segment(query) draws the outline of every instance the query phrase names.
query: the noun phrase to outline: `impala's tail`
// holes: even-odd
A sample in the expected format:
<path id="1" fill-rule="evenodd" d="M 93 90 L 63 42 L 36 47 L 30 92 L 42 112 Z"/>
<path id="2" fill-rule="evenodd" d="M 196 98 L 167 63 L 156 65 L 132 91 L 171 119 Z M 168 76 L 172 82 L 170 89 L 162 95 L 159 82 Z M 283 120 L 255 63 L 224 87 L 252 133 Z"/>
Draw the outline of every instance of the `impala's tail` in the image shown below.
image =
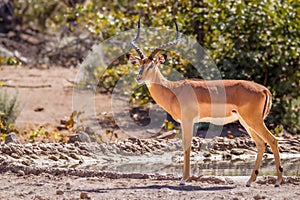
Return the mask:
<path id="1" fill-rule="evenodd" d="M 265 89 L 267 90 L 264 90 L 264 93 L 266 97 L 265 98 L 265 102 L 262 114 L 263 119 L 264 118 L 269 114 L 272 104 L 272 95 L 269 90 Z"/>

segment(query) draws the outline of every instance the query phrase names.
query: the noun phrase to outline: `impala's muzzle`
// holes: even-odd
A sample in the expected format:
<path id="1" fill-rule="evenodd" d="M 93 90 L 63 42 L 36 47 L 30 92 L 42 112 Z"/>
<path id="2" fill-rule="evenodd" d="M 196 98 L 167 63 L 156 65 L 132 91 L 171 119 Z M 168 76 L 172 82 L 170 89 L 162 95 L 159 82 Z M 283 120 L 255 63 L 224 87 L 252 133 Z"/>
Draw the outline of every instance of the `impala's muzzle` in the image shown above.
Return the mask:
<path id="1" fill-rule="evenodd" d="M 138 83 L 141 82 L 142 76 L 141 75 L 137 75 L 136 80 Z"/>

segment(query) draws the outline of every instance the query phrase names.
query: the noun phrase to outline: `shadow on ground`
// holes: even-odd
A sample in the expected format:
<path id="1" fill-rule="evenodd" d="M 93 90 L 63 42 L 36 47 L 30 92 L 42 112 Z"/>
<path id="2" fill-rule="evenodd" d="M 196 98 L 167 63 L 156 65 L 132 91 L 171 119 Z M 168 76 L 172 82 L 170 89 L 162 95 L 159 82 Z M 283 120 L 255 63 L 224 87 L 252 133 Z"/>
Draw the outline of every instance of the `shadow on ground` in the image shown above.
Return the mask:
<path id="1" fill-rule="evenodd" d="M 150 185 L 146 186 L 142 186 L 126 187 L 122 187 L 104 188 L 94 189 L 74 190 L 78 192 L 97 193 L 105 193 L 109 191 L 128 190 L 149 190 L 153 189 L 155 190 L 166 189 L 178 191 L 215 191 L 226 190 L 230 190 L 235 188 L 235 186 L 215 186 L 211 187 L 191 186 L 179 186 L 161 185 Z"/>

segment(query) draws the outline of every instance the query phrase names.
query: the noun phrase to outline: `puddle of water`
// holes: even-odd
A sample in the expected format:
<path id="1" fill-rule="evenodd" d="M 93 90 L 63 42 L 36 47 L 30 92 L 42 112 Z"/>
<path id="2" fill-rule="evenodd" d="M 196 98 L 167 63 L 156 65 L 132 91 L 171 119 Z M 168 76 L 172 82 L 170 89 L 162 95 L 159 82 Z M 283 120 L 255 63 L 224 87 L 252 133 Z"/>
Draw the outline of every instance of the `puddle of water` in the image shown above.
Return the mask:
<path id="1" fill-rule="evenodd" d="M 104 163 L 106 164 L 100 162 L 84 166 L 87 168 L 97 170 L 117 172 L 124 173 L 148 173 L 171 174 L 180 176 L 182 175 L 183 163 L 181 162 L 177 163 L 173 162 L 170 157 L 162 156 L 156 157 L 149 157 L 151 158 L 143 157 L 136 157 L 136 159 L 131 159 L 124 162 L 116 163 L 115 164 L 109 163 Z M 191 173 L 195 175 L 206 175 L 229 176 L 248 176 L 251 174 L 254 164 L 255 160 L 255 156 L 251 155 L 241 157 L 244 159 L 239 158 L 232 160 L 206 160 L 200 159 L 192 162 L 191 167 Z M 290 154 L 282 155 L 281 163 L 284 169 L 284 176 L 300 176 L 300 155 Z M 274 160 L 273 155 L 269 155 L 268 157 L 263 159 L 259 172 L 259 175 L 276 175 L 275 161 Z"/>
<path id="2" fill-rule="evenodd" d="M 123 173 L 137 173 L 156 174 L 154 173 L 163 174 L 172 174 L 179 177 L 182 176 L 183 163 L 181 155 L 176 153 L 171 154 L 167 153 L 162 155 L 157 155 L 147 156 L 143 155 L 139 156 L 122 156 L 117 154 L 109 156 L 100 156 L 96 159 L 92 159 L 87 157 L 81 163 L 77 160 L 50 162 L 43 160 L 45 159 L 36 160 L 36 164 L 41 167 L 75 168 L 104 171 Z M 205 159 L 202 157 L 193 157 L 191 163 L 191 173 L 194 175 L 204 175 L 227 176 L 250 176 L 255 160 L 255 156 L 251 155 L 245 155 L 237 157 L 232 160 L 222 160 L 222 157 L 218 155 L 209 159 Z M 300 176 L 300 154 L 281 154 L 281 160 L 285 176 Z M 275 163 L 273 155 L 268 155 L 266 159 L 264 157 L 259 171 L 259 175 L 276 175 Z"/>
<path id="3" fill-rule="evenodd" d="M 254 161 L 208 161 L 203 163 L 191 164 L 191 173 L 195 175 L 206 175 L 229 176 L 246 176 L 251 174 Z M 154 163 L 150 162 L 149 163 L 145 162 L 146 163 L 124 163 L 120 165 L 111 165 L 113 166 L 105 165 L 106 166 L 94 165 L 87 168 L 93 169 L 107 171 L 127 173 L 148 173 L 171 174 L 181 176 L 183 167 L 181 163 L 179 164 Z M 282 165 L 284 168 L 284 176 L 300 176 L 300 159 L 295 160 L 283 159 L 282 161 Z M 275 163 L 271 160 L 263 162 L 260 169 L 260 175 L 276 175 Z"/>

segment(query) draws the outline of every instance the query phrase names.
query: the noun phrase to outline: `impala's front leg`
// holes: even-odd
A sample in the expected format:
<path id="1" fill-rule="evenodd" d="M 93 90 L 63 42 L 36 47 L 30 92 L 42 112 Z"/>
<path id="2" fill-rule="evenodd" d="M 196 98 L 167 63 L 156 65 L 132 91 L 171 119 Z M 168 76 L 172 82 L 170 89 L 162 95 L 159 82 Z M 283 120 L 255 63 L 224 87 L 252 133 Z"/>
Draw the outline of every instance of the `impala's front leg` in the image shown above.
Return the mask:
<path id="1" fill-rule="evenodd" d="M 180 185 L 185 185 L 185 182 L 189 180 L 190 176 L 190 158 L 191 144 L 193 132 L 193 120 L 183 120 L 181 124 L 182 132 L 182 144 L 184 155 L 184 160 L 183 175 Z"/>

